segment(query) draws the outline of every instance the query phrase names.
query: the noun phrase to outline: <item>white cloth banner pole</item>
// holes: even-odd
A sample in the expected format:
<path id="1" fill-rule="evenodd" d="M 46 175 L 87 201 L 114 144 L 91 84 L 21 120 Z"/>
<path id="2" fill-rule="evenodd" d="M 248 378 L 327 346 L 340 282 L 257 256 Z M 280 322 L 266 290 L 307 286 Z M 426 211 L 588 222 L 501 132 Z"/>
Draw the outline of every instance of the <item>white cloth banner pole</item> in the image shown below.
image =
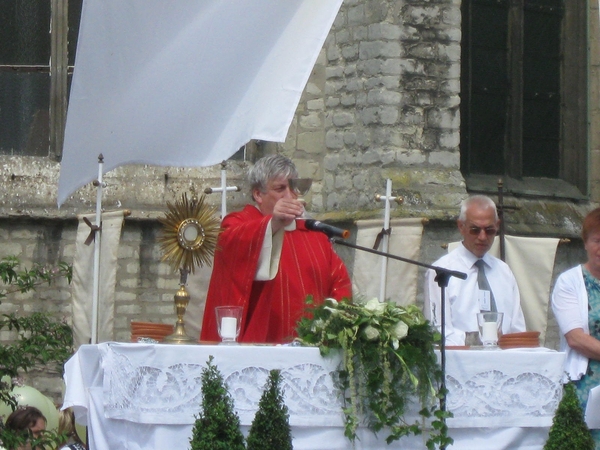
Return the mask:
<path id="1" fill-rule="evenodd" d="M 222 167 L 221 172 L 221 183 L 220 187 L 206 188 L 204 191 L 205 194 L 209 194 L 221 192 L 221 220 L 226 216 L 227 212 L 227 192 L 237 191 L 239 192 L 241 190 L 239 186 L 227 186 L 226 161 L 221 162 Z"/>
<path id="2" fill-rule="evenodd" d="M 391 179 L 387 179 L 386 186 L 385 204 L 384 221 L 383 230 L 389 230 L 390 218 L 390 200 L 392 189 L 392 183 Z M 386 295 L 387 269 L 388 258 L 381 256 L 381 263 L 380 290 L 379 300 L 382 302 L 385 301 Z M 384 232 L 382 240 L 382 252 L 387 253 L 389 248 L 389 235 Z"/>
<path id="3" fill-rule="evenodd" d="M 92 322 L 97 322 L 97 329 L 96 333 L 98 342 L 114 340 L 114 293 L 116 282 L 117 262 L 119 244 L 123 223 L 123 218 L 127 211 L 102 212 L 101 222 L 102 226 L 102 237 L 100 251 L 100 263 L 98 293 L 98 302 L 97 318 L 92 319 L 92 308 L 94 286 L 92 282 L 94 269 L 95 245 L 91 244 L 90 233 L 94 233 L 90 227 L 95 219 L 95 213 L 78 216 L 79 222 L 77 232 L 75 256 L 73 264 L 73 278 L 71 286 L 72 298 L 72 318 L 75 349 L 91 341 Z"/>
<path id="4" fill-rule="evenodd" d="M 98 157 L 98 170 L 96 208 L 96 216 L 95 223 L 96 229 L 94 237 L 94 257 L 93 280 L 92 314 L 91 333 L 91 338 L 90 343 L 95 345 L 98 341 L 98 309 L 99 287 L 100 256 L 101 248 L 101 219 L 102 201 L 103 179 L 103 165 L 104 159 L 101 153 Z"/>
<path id="5" fill-rule="evenodd" d="M 414 304 L 416 300 L 417 288 L 418 266 L 397 260 L 389 259 L 387 271 L 386 299 L 402 306 Z M 390 226 L 395 232 L 389 236 L 389 252 L 395 255 L 414 260 L 418 259 L 423 231 L 422 219 L 417 218 L 409 219 L 390 219 Z M 353 289 L 356 293 L 370 298 L 375 297 L 380 293 L 379 278 L 380 262 L 381 256 L 358 250 L 355 253 L 352 274 Z M 356 244 L 365 247 L 372 247 L 374 241 L 382 228 L 382 219 L 356 221 L 357 231 Z"/>
<path id="6" fill-rule="evenodd" d="M 221 170 L 221 186 L 222 190 L 221 197 L 221 219 L 224 219 L 227 213 L 227 181 L 226 170 L 224 166 Z"/>

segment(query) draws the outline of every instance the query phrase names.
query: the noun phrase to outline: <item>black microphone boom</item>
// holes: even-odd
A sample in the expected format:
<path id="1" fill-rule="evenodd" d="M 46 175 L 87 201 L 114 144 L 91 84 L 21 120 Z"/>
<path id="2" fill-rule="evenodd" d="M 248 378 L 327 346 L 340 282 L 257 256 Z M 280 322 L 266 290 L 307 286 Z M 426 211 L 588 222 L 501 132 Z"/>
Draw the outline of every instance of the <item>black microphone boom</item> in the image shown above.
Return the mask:
<path id="1" fill-rule="evenodd" d="M 332 226 L 316 220 L 310 219 L 306 219 L 305 224 L 306 228 L 313 231 L 318 231 L 322 232 L 326 234 L 330 237 L 340 237 L 345 239 L 350 236 L 350 231 L 346 230 Z"/>

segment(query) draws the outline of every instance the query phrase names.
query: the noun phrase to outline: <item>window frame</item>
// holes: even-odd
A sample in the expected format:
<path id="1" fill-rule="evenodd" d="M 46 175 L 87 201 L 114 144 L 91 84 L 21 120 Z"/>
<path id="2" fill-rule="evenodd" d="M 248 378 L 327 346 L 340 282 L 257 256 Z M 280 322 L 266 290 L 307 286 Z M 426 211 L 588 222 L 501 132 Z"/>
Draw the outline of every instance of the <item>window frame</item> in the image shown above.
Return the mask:
<path id="1" fill-rule="evenodd" d="M 558 178 L 523 177 L 523 82 L 524 12 L 526 0 L 510 0 L 508 4 L 508 20 L 507 41 L 508 53 L 507 70 L 509 78 L 506 112 L 507 116 L 503 154 L 505 174 L 487 175 L 469 171 L 469 151 L 476 151 L 469 142 L 469 136 L 461 138 L 461 169 L 469 191 L 486 192 L 496 192 L 499 178 L 503 180 L 506 193 L 538 197 L 561 197 L 579 200 L 585 199 L 589 193 L 588 154 L 589 139 L 588 134 L 588 45 L 587 40 L 588 6 L 585 0 L 563 0 L 564 13 L 561 26 L 560 59 L 560 131 Z M 470 72 L 464 69 L 460 84 L 464 101 L 470 102 Z M 464 14 L 469 14 L 473 0 L 464 0 L 462 8 L 463 16 L 463 27 L 470 27 L 469 17 L 465 18 Z M 469 28 L 463 28 L 465 39 L 462 44 L 464 58 L 472 38 Z M 462 117 L 468 116 L 469 107 L 463 104 L 461 108 Z M 469 123 L 461 123 L 461 135 L 469 130 Z M 511 101 L 514 97 L 520 101 Z"/>
<path id="2" fill-rule="evenodd" d="M 62 156 L 68 99 L 68 78 L 73 72 L 74 66 L 68 64 L 68 36 L 69 24 L 68 20 L 69 6 L 69 0 L 51 0 L 51 12 L 49 28 L 50 40 L 50 59 L 47 65 L 34 65 L 18 64 L 0 65 L 0 72 L 21 73 L 44 73 L 50 76 L 49 105 L 49 136 L 48 153 L 43 156 L 59 162 Z M 17 152 L 14 156 L 30 156 Z"/>

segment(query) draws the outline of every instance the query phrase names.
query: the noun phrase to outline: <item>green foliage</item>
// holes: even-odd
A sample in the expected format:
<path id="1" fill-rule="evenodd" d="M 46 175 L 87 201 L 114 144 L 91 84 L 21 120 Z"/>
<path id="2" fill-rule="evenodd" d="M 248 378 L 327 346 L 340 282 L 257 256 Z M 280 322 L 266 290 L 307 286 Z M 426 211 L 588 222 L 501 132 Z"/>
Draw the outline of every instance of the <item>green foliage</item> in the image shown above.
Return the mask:
<path id="1" fill-rule="evenodd" d="M 592 450 L 596 447 L 590 432 L 585 422 L 583 412 L 577 396 L 575 387 L 573 383 L 568 383 L 564 385 L 563 396 L 555 413 L 552 426 L 549 433 L 549 437 L 544 447 L 544 450 L 563 450 L 567 449 L 578 450 Z"/>
<path id="2" fill-rule="evenodd" d="M 60 262 L 57 267 L 49 267 L 44 265 L 36 264 L 30 269 L 18 270 L 21 266 L 19 259 L 15 256 L 7 256 L 0 260 L 0 278 L 6 287 L 4 291 L 0 291 L 0 299 L 6 297 L 9 293 L 18 292 L 24 293 L 35 289 L 39 285 L 45 283 L 50 284 L 55 278 L 64 277 L 70 283 L 72 279 L 72 266 L 64 262 Z"/>
<path id="3" fill-rule="evenodd" d="M 241 450 L 245 448 L 243 435 L 240 430 L 240 420 L 234 409 L 234 404 L 225 384 L 221 374 L 213 363 L 213 358 L 211 355 L 202 374 L 202 410 L 196 420 L 192 431 L 191 446 L 191 450 Z"/>
<path id="4" fill-rule="evenodd" d="M 259 407 L 251 426 L 247 440 L 247 450 L 292 450 L 292 440 L 288 410 L 285 404 L 280 386 L 281 380 L 281 375 L 279 370 L 271 370 L 265 389 L 259 402 Z"/>
<path id="5" fill-rule="evenodd" d="M 62 373 L 64 363 L 73 355 L 73 336 L 71 326 L 61 321 L 57 321 L 43 313 L 35 313 L 29 316 L 20 317 L 13 313 L 0 316 L 0 330 L 4 330 L 16 332 L 16 339 L 8 344 L 0 343 L 0 401 L 10 405 L 13 411 L 18 405 L 12 394 L 14 383 L 20 372 L 26 372 L 35 367 L 55 366 L 59 373 Z M 34 263 L 33 268 L 20 270 L 21 264 L 16 256 L 8 256 L 0 259 L 0 279 L 4 285 L 0 293 L 0 300 L 12 293 L 25 293 L 44 283 L 50 284 L 56 278 L 65 277 L 70 284 L 72 277 L 72 266 L 61 262 L 56 269 Z M 19 435 L 0 426 L 0 439 L 8 449 L 31 438 L 25 435 Z M 53 448 L 65 437 L 48 432 L 39 439 L 31 442 L 34 446 L 38 445 Z"/>
<path id="6" fill-rule="evenodd" d="M 20 371 L 26 372 L 33 367 L 54 365 L 60 374 L 62 372 L 63 366 L 73 353 L 73 338 L 71 326 L 63 322 L 58 322 L 42 313 L 35 313 L 27 317 L 19 317 L 14 314 L 3 315 L 0 321 L 0 330 L 17 330 L 18 338 L 13 343 L 0 345 L 0 378 L 6 376 L 12 379 L 17 377 Z M 0 381 L 0 401 L 16 406 L 15 402 L 10 393 L 13 387 L 12 383 Z"/>
<path id="7" fill-rule="evenodd" d="M 322 355 L 328 355 L 332 349 L 342 349 L 344 358 L 340 378 L 342 391 L 346 393 L 344 413 L 346 421 L 345 434 L 352 442 L 356 437 L 356 431 L 363 419 L 374 433 L 386 428 L 391 431 L 386 440 L 389 444 L 403 436 L 422 433 L 424 426 L 422 422 L 407 423 L 404 417 L 410 402 L 416 398 L 421 404 L 421 416 L 431 420 L 432 431 L 427 442 L 427 448 L 434 448 L 435 443 L 447 445 L 453 442 L 448 436 L 445 420 L 451 414 L 438 408 L 441 393 L 435 388 L 440 385 L 442 375 L 434 350 L 434 344 L 439 338 L 416 306 L 401 307 L 389 302 L 380 302 L 375 298 L 368 301 L 356 298 L 354 303 L 344 300 L 340 302 L 328 298 L 321 306 L 309 308 L 310 314 L 299 322 L 297 330 L 300 342 L 319 347 Z M 306 303 L 312 304 L 310 297 Z"/>
<path id="8" fill-rule="evenodd" d="M 54 449 L 59 443 L 64 442 L 67 437 L 64 433 L 60 434 L 56 431 L 50 430 L 44 431 L 40 437 L 34 439 L 29 430 L 22 432 L 15 432 L 5 429 L 2 421 L 0 421 L 0 434 L 2 446 L 8 450 L 12 450 L 28 448 L 37 449 Z"/>

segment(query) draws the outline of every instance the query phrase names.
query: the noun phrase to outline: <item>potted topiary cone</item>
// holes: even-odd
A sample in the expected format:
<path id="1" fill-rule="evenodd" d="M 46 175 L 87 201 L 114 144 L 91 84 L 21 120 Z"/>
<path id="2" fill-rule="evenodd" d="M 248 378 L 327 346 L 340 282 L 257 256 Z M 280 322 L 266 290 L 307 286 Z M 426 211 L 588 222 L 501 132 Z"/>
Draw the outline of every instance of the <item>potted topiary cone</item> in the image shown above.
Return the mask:
<path id="1" fill-rule="evenodd" d="M 292 440 L 288 410 L 283 398 L 283 394 L 280 386 L 281 380 L 281 374 L 279 370 L 271 370 L 265 388 L 260 400 L 258 409 L 251 426 L 247 439 L 247 450 L 292 450 Z"/>
<path id="2" fill-rule="evenodd" d="M 245 450 L 243 435 L 240 430 L 240 420 L 234 409 L 234 404 L 221 374 L 213 363 L 213 357 L 210 356 L 206 367 L 202 372 L 202 410 L 196 420 L 192 432 L 192 436 L 190 440 L 191 450 Z"/>
<path id="3" fill-rule="evenodd" d="M 571 382 L 564 385 L 563 396 L 555 413 L 552 426 L 549 433 L 549 437 L 544 447 L 544 450 L 593 450 L 596 446 L 585 421 L 582 409 L 576 394 L 575 386 Z"/>

